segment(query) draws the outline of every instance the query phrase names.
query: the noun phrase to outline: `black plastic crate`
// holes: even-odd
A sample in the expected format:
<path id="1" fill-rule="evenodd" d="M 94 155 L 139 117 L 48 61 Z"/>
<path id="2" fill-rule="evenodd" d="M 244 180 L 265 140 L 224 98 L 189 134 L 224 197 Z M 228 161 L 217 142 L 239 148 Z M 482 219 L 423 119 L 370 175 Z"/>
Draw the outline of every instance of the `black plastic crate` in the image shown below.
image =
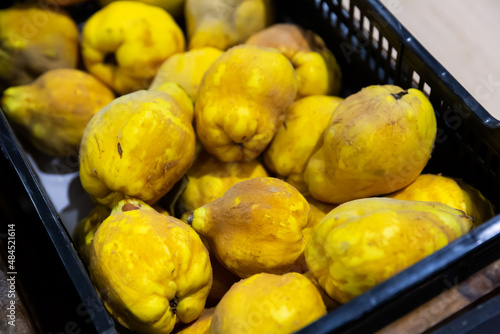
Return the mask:
<path id="1" fill-rule="evenodd" d="M 500 135 L 499 124 L 415 39 L 378 0 L 276 0 L 276 13 L 279 21 L 294 22 L 319 34 L 336 56 L 343 71 L 343 87 L 341 95 L 346 96 L 372 84 L 395 84 L 405 88 L 415 87 L 425 91 L 434 107 L 438 122 L 438 131 L 434 152 L 424 172 L 441 173 L 448 176 L 459 177 L 480 190 L 496 207 L 500 209 Z M 46 193 L 25 153 L 27 146 L 21 146 L 2 115 L 0 119 L 0 143 L 5 157 L 11 165 L 4 172 L 12 179 L 17 172 L 20 182 L 1 183 L 1 193 L 16 193 L 17 201 L 25 202 L 22 211 L 25 217 L 33 217 L 31 222 L 24 224 L 18 222 L 19 235 L 25 245 L 32 245 L 30 254 L 22 257 L 23 261 L 31 261 L 38 266 L 25 266 L 27 274 L 20 277 L 22 290 L 29 301 L 32 295 L 31 311 L 35 319 L 47 316 L 49 310 L 65 309 L 60 315 L 39 321 L 40 331 L 65 332 L 69 322 L 73 322 L 84 332 L 114 333 L 117 327 L 104 309 L 71 242 L 71 238 Z M 376 331 L 474 273 L 500 257 L 500 217 L 495 217 L 478 228 L 392 278 L 337 309 L 299 332 L 303 333 L 364 333 Z M 57 277 L 58 298 L 51 300 L 51 295 L 37 292 L 37 280 L 30 276 L 38 273 L 42 283 L 38 287 L 51 286 L 45 275 L 50 275 L 51 269 Z M 97 7 L 91 2 L 70 11 L 80 22 Z M 47 255 L 37 254 L 36 247 L 47 247 Z M 18 189 L 21 182 L 25 189 Z M 45 298 L 42 303 L 36 298 Z"/>

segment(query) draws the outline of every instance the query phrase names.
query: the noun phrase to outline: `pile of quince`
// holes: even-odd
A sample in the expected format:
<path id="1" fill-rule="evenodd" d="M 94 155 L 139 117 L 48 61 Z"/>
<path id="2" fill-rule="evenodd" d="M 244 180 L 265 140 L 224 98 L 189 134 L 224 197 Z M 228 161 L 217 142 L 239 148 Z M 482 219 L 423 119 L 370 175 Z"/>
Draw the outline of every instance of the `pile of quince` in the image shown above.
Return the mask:
<path id="1" fill-rule="evenodd" d="M 491 204 L 478 190 L 456 178 L 421 173 L 431 156 L 436 135 L 436 121 L 433 107 L 425 95 L 417 89 L 378 84 L 341 99 L 341 72 L 334 56 L 318 35 L 293 24 L 273 23 L 273 5 L 270 0 L 186 0 L 100 1 L 102 7 L 87 20 L 80 31 L 61 6 L 86 1 L 44 0 L 0 10 L 0 83 L 3 87 L 2 109 L 17 128 L 38 149 L 52 156 L 64 156 L 78 149 L 81 184 L 97 205 L 87 218 L 79 222 L 74 235 L 75 244 L 108 311 L 123 325 L 139 333 L 292 333 L 460 237 L 495 213 Z M 186 33 L 176 23 L 185 17 Z"/>

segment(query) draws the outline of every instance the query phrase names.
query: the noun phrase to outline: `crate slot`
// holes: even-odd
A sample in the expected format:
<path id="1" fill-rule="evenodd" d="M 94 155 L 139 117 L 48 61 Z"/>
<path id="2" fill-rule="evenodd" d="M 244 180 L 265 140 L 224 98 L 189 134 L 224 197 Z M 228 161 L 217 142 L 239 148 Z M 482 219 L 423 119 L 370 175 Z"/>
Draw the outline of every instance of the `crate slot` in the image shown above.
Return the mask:
<path id="1" fill-rule="evenodd" d="M 422 91 L 423 91 L 426 96 L 429 97 L 430 97 L 431 93 L 431 87 L 426 83 L 428 82 L 424 82 Z"/>
<path id="2" fill-rule="evenodd" d="M 353 6 L 353 22 L 355 27 L 359 29 L 361 26 L 361 12 L 358 6 Z"/>
<path id="3" fill-rule="evenodd" d="M 420 81 L 420 75 L 416 72 L 414 71 L 412 75 L 412 85 L 414 88 L 418 88 Z"/>

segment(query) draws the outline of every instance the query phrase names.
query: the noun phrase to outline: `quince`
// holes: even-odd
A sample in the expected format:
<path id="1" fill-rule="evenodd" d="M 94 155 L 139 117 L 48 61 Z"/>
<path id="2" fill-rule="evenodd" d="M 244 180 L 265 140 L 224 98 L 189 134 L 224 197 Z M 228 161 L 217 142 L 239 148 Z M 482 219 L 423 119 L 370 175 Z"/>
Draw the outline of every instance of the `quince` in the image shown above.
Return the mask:
<path id="1" fill-rule="evenodd" d="M 285 182 L 275 178 L 261 177 L 239 182 L 232 187 L 221 197 L 193 211 L 187 221 L 208 243 L 211 253 L 228 269 L 240 277 L 245 278 L 257 273 L 266 272 L 280 274 L 289 271 L 297 260 L 301 256 L 308 241 L 303 231 L 308 227 L 310 207 L 304 197 L 294 188 Z"/>
<path id="2" fill-rule="evenodd" d="M 198 319 L 194 322 L 190 324 L 176 332 L 176 334 L 209 334 L 209 329 L 210 325 L 215 309 L 213 306 L 212 308 L 204 309 L 202 313 Z"/>
<path id="3" fill-rule="evenodd" d="M 90 17 L 83 28 L 82 39 L 81 43 L 83 60 L 88 71 L 93 74 L 120 94 L 125 94 L 142 89 L 147 89 L 161 64 L 173 54 L 184 51 L 184 37 L 180 28 L 171 16 L 163 9 L 138 2 L 130 1 L 119 1 L 110 4 L 97 12 Z"/>
<path id="4" fill-rule="evenodd" d="M 364 88 L 359 92 L 348 97 L 334 110 L 325 131 L 321 148 L 309 159 L 304 176 L 310 195 L 321 201 L 338 204 L 355 199 L 391 193 L 406 186 L 415 180 L 422 171 L 430 157 L 437 131 L 436 120 L 432 105 L 422 92 L 416 89 L 404 90 L 396 86 L 389 85 L 379 86 L 375 85 Z"/>
<path id="5" fill-rule="evenodd" d="M 127 199 L 119 202 L 110 215 L 99 227 L 94 236 L 90 253 L 90 275 L 108 311 L 124 326 L 140 333 L 170 333 L 177 322 L 188 323 L 199 317 L 204 308 L 205 301 L 211 286 L 212 275 L 208 252 L 196 232 L 186 224 L 175 218 L 160 214 L 140 200 Z"/>
<path id="6" fill-rule="evenodd" d="M 89 265 L 90 251 L 92 246 L 92 242 L 95 233 L 104 220 L 110 216 L 111 209 L 103 205 L 97 205 L 89 214 L 89 215 L 78 222 L 73 233 L 73 240 L 84 265 Z M 154 205 L 151 207 L 159 213 L 169 216 L 168 212 L 158 205 Z"/>
<path id="7" fill-rule="evenodd" d="M 144 3 L 150 5 L 159 7 L 165 10 L 170 14 L 175 17 L 180 17 L 183 11 L 184 0 L 131 0 L 136 1 Z M 120 0 L 99 0 L 99 3 L 104 6 L 116 1 L 122 1 Z M 60 0 L 54 0 L 57 1 L 62 1 Z"/>
<path id="8" fill-rule="evenodd" d="M 315 228 L 305 251 L 305 257 L 308 268 L 329 296 L 338 302 L 345 303 L 455 240 L 469 231 L 472 225 L 471 218 L 460 211 L 438 202 L 407 201 L 387 198 L 370 198 L 351 201 L 340 205 L 331 211 Z"/>
<path id="9" fill-rule="evenodd" d="M 28 4 L 13 6 L 7 9 L 0 10 L 0 86 L 12 86 L 29 84 L 39 76 L 49 70 L 60 68 L 75 68 L 78 60 L 78 28 L 71 18 L 61 10 L 54 11 L 42 6 Z"/>
<path id="10" fill-rule="evenodd" d="M 180 85 L 186 92 L 193 101 L 195 101 L 199 86 L 206 71 L 212 64 L 223 52 L 217 49 L 210 47 L 204 47 L 204 48 L 193 50 L 183 53 L 176 54 L 168 58 L 160 67 L 149 89 L 154 90 L 162 84 L 166 82 L 174 82 Z"/>
<path id="11" fill-rule="evenodd" d="M 271 0 L 186 0 L 185 13 L 190 50 L 209 46 L 222 50 L 226 50 L 235 45 L 242 43 L 250 36 L 254 33 L 264 28 L 270 24 L 272 20 Z"/>
<path id="12" fill-rule="evenodd" d="M 341 84 L 341 71 L 335 57 L 327 47 L 321 37 L 311 31 L 306 31 L 297 25 L 282 23 L 273 25 L 252 35 L 244 44 L 266 47 L 272 47 L 277 49 L 281 52 L 291 61 L 295 68 L 298 80 L 297 99 L 305 96 L 314 95 L 335 95 L 339 93 Z"/>
<path id="13" fill-rule="evenodd" d="M 282 124 L 285 116 L 284 111 L 287 106 L 293 102 L 297 87 L 297 82 L 293 67 L 287 59 L 276 50 L 243 45 L 231 48 L 217 59 L 207 71 L 200 86 L 195 107 L 195 120 L 198 137 L 204 148 L 220 160 L 228 162 L 235 161 L 250 161 L 259 155 L 269 143 Z"/>
<path id="14" fill-rule="evenodd" d="M 439 175 L 425 174 L 421 174 L 416 180 L 406 187 L 394 193 L 387 196 L 387 197 L 404 200 L 439 202 L 449 205 L 449 206 L 462 211 L 467 215 L 472 217 L 474 222 L 475 228 L 495 215 L 491 202 L 487 199 L 476 189 L 462 180 Z"/>
<path id="15" fill-rule="evenodd" d="M 289 273 L 282 275 L 276 275 L 264 273 L 254 275 L 235 284 L 231 288 L 222 299 L 215 309 L 210 326 L 210 334 L 251 333 L 292 333 L 304 327 L 326 314 L 326 309 L 320 294 L 311 281 L 303 275 L 296 273 Z"/>
<path id="16" fill-rule="evenodd" d="M 241 181 L 256 177 L 267 177 L 268 175 L 263 166 L 256 160 L 248 162 L 222 162 L 209 154 L 205 151 L 201 151 L 192 166 L 187 173 L 188 183 L 178 202 L 183 210 L 187 215 L 191 211 L 211 202 L 220 197 L 235 184 Z"/>
<path id="17" fill-rule="evenodd" d="M 324 132 L 328 124 L 329 119 L 334 110 L 343 99 L 338 97 L 318 95 L 303 98 L 293 103 L 286 109 L 284 122 L 276 134 L 268 148 L 264 154 L 264 163 L 269 170 L 281 176 L 291 178 L 286 180 L 300 190 L 307 188 L 303 180 L 303 174 L 306 168 L 307 162 L 312 155 L 321 145 Z"/>
<path id="18" fill-rule="evenodd" d="M 189 123 L 193 123 L 194 113 L 194 109 L 193 102 L 187 94 L 185 90 L 178 84 L 173 82 L 166 82 L 162 84 L 153 88 L 148 89 L 152 91 L 157 91 L 164 92 L 173 97 L 177 102 L 183 113 L 189 122 Z"/>
<path id="19" fill-rule="evenodd" d="M 45 73 L 30 84 L 22 86 L 11 87 L 4 91 L 2 99 L 2 107 L 9 119 L 21 128 L 35 147 L 47 154 L 54 156 L 64 156 L 77 151 L 86 125 L 97 111 L 104 107 L 114 99 L 114 95 L 112 91 L 90 74 L 76 69 L 55 69 Z"/>
<path id="20" fill-rule="evenodd" d="M 133 93 L 119 97 L 95 114 L 85 129 L 80 148 L 80 177 L 83 188 L 99 203 L 112 207 L 120 200 L 127 197 L 132 197 L 140 199 L 151 205 L 168 192 L 190 167 L 194 158 L 195 136 L 192 126 L 182 109 L 173 97 L 163 92 L 149 91 L 138 91 Z"/>

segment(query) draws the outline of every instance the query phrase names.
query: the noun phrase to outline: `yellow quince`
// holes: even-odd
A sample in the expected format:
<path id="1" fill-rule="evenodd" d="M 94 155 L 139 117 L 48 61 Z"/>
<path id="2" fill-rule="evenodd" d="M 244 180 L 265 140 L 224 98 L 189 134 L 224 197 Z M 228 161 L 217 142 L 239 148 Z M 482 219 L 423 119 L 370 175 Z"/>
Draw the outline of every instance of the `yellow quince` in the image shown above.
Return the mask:
<path id="1" fill-rule="evenodd" d="M 83 188 L 99 203 L 112 207 L 121 199 L 131 197 L 140 199 L 151 205 L 168 192 L 190 167 L 194 159 L 195 137 L 193 128 L 181 107 L 173 97 L 163 92 L 155 91 L 138 91 L 133 93 L 119 97 L 95 114 L 85 129 L 80 148 L 80 177 Z"/>
<path id="2" fill-rule="evenodd" d="M 271 26 L 252 35 L 244 44 L 276 48 L 288 58 L 293 64 L 297 74 L 298 82 L 297 99 L 305 96 L 314 95 L 335 95 L 339 93 L 341 85 L 341 71 L 335 57 L 327 47 L 321 37 L 311 31 L 306 31 L 299 26 L 294 24 L 280 23 Z"/>
<path id="3" fill-rule="evenodd" d="M 27 85 L 11 87 L 4 91 L 1 103 L 3 109 L 10 120 L 23 129 L 28 138 L 35 147 L 47 154 L 54 156 L 64 156 L 74 154 L 78 149 L 86 125 L 95 114 L 114 99 L 114 94 L 110 89 L 90 74 L 76 69 L 55 69 L 46 72 L 33 82 Z"/>
<path id="4" fill-rule="evenodd" d="M 297 82 L 293 67 L 287 59 L 276 50 L 243 45 L 232 48 L 219 57 L 206 72 L 199 89 L 195 109 L 195 119 L 197 134 L 200 141 L 205 149 L 222 161 L 250 161 L 257 157 L 269 143 L 283 122 L 285 116 L 284 111 L 287 106 L 293 102 L 297 87 Z"/>
<path id="5" fill-rule="evenodd" d="M 188 323 L 198 318 L 204 309 L 204 304 L 212 283 L 212 273 L 208 252 L 199 237 L 193 229 L 178 219 L 161 214 L 139 200 L 127 199 L 119 202 L 110 215 L 99 227 L 94 236 L 90 253 L 90 276 L 108 311 L 124 326 L 140 333 L 170 333 L 177 322 Z"/>
<path id="6" fill-rule="evenodd" d="M 83 30 L 81 43 L 83 60 L 88 71 L 93 74 L 120 94 L 125 94 L 142 89 L 147 89 L 161 64 L 173 54 L 184 51 L 185 42 L 183 34 L 180 28 L 171 16 L 161 8 L 134 1 L 120 1 L 114 2 L 103 8 L 91 16 L 86 23 Z"/>
<path id="7" fill-rule="evenodd" d="M 469 231 L 472 225 L 471 218 L 460 211 L 438 202 L 407 201 L 387 198 L 369 198 L 350 201 L 340 205 L 331 211 L 315 228 L 305 251 L 305 257 L 308 268 L 329 296 L 338 302 L 345 303 L 455 240 Z"/>
<path id="8" fill-rule="evenodd" d="M 320 95 L 309 96 L 296 101 L 286 109 L 284 122 L 276 134 L 268 148 L 264 154 L 264 163 L 269 170 L 283 177 L 288 177 L 286 180 L 300 190 L 307 188 L 303 180 L 303 176 L 308 160 L 312 155 L 321 145 L 324 132 L 328 124 L 330 117 L 343 98 Z"/>
<path id="9" fill-rule="evenodd" d="M 413 88 L 406 90 L 390 85 L 365 87 L 359 92 L 348 97 L 338 105 L 332 114 L 324 134 L 322 147 L 309 159 L 304 175 L 304 179 L 312 196 L 321 201 L 338 204 L 355 199 L 391 193 L 406 186 L 415 180 L 426 165 L 430 157 L 437 131 L 435 114 L 432 105 L 422 92 Z"/>
<path id="10" fill-rule="evenodd" d="M 47 71 L 59 68 L 75 68 L 78 60 L 78 29 L 74 21 L 62 10 L 52 10 L 46 6 L 30 4 L 21 4 L 0 11 L 0 86 L 12 86 L 28 84 Z"/>
<path id="11" fill-rule="evenodd" d="M 130 0 L 132 1 L 136 1 L 144 3 L 150 5 L 159 7 L 165 10 L 170 14 L 175 17 L 180 17 L 183 12 L 183 7 L 186 0 Z M 123 1 L 121 0 L 99 0 L 99 3 L 104 6 L 116 1 Z M 60 0 L 52 0 L 55 1 L 62 1 Z M 76 0 L 79 1 L 81 0 Z"/>
<path id="12" fill-rule="evenodd" d="M 394 193 L 387 196 L 387 197 L 404 200 L 440 202 L 462 211 L 473 218 L 475 228 L 495 215 L 491 202 L 487 199 L 476 189 L 462 180 L 443 176 L 442 175 L 422 174 L 416 180 L 406 187 Z"/>
<path id="13" fill-rule="evenodd" d="M 242 43 L 252 34 L 264 28 L 270 24 L 272 20 L 271 0 L 186 0 L 185 9 L 185 14 L 190 50 L 210 46 L 221 50 L 225 50 L 235 45 Z"/>
<path id="14" fill-rule="evenodd" d="M 257 177 L 267 177 L 268 175 L 263 166 L 256 160 L 248 162 L 222 162 L 209 154 L 205 151 L 201 151 L 192 166 L 187 173 L 188 183 L 179 200 L 179 204 L 186 215 L 191 211 L 211 202 L 220 197 L 235 184 L 241 181 Z"/>
<path id="15" fill-rule="evenodd" d="M 182 53 L 176 54 L 168 58 L 160 67 L 150 87 L 150 89 L 154 90 L 165 82 L 174 82 L 180 85 L 186 92 L 193 101 L 195 101 L 199 86 L 205 73 L 212 64 L 223 52 L 217 49 L 210 47 L 205 47 Z"/>
<path id="16" fill-rule="evenodd" d="M 321 295 L 311 281 L 303 275 L 298 273 L 289 273 L 282 275 L 276 275 L 265 273 L 260 273 L 235 283 L 222 299 L 215 309 L 210 326 L 210 334 L 253 333 L 281 333 L 286 334 L 295 332 L 326 314 L 326 310 Z"/>

